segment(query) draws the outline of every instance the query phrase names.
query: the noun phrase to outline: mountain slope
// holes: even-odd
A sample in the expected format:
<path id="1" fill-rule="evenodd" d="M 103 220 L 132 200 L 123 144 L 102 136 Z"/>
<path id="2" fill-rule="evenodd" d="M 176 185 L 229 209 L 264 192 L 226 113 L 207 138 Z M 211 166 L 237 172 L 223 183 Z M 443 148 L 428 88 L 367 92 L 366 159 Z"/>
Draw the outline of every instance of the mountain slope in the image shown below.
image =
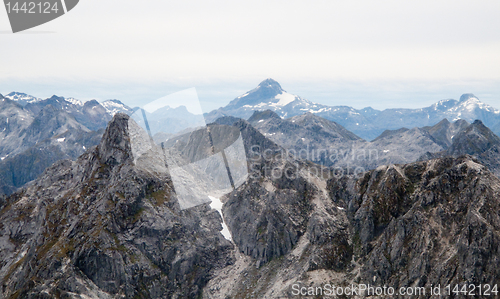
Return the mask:
<path id="1" fill-rule="evenodd" d="M 433 159 L 433 158 L 450 156 L 451 157 L 458 157 L 464 155 L 470 155 L 475 157 L 479 162 L 485 166 L 496 175 L 500 177 L 500 138 L 496 135 L 479 120 L 476 120 L 475 122 L 465 127 L 454 136 L 452 144 L 447 149 L 443 151 L 431 153 L 427 153 L 421 156 L 419 160 Z"/>
<path id="2" fill-rule="evenodd" d="M 414 285 L 428 287 L 432 284 L 485 283 L 498 284 L 500 280 L 500 270 L 495 266 L 500 256 L 498 245 L 500 241 L 500 218 L 498 214 L 500 181 L 486 169 L 468 157 L 457 158 L 447 158 L 401 166 L 384 167 L 366 174 L 358 183 L 357 191 L 359 195 L 349 206 L 349 213 L 358 236 L 354 243 L 356 254 L 359 254 L 361 266 L 361 281 L 376 281 L 381 285 L 405 286 Z"/>
<path id="3" fill-rule="evenodd" d="M 98 144 L 103 131 L 91 131 L 73 116 L 77 115 L 80 119 L 84 118 L 86 123 L 90 121 L 95 128 L 105 125 L 98 112 L 96 120 L 87 117 L 90 113 L 79 113 L 78 108 L 83 112 L 84 105 L 80 106 L 69 102 L 62 98 L 54 97 L 48 100 L 29 103 L 24 107 L 15 102 L 5 98 L 0 101 L 0 185 L 1 193 L 9 194 L 26 183 L 36 178 L 43 170 L 54 162 L 61 159 L 75 159 L 88 148 Z"/>
<path id="4" fill-rule="evenodd" d="M 457 120 L 451 124 L 446 118 L 441 121 L 433 126 L 427 126 L 422 128 L 427 131 L 436 141 L 440 145 L 444 148 L 448 148 L 452 143 L 454 136 L 459 132 L 465 129 L 470 124 L 464 120 Z"/>
<path id="5" fill-rule="evenodd" d="M 169 176 L 149 171 L 134 164 L 134 137 L 129 133 L 130 127 L 129 117 L 123 114 L 117 114 L 109 125 L 99 145 L 83 155 L 75 162 L 63 160 L 51 167 L 29 188 L 8 198 L 1 211 L 0 246 L 2 297 L 37 298 L 42 294 L 51 297 L 71 297 L 76 295 L 93 298 L 139 297 L 144 298 L 195 298 L 201 295 L 201 289 L 211 277 L 215 269 L 228 265 L 233 259 L 230 254 L 232 246 L 219 232 L 222 228 L 219 213 L 209 208 L 207 204 L 187 210 L 180 210 Z"/>
<path id="6" fill-rule="evenodd" d="M 469 125 L 466 121 L 460 120 L 453 123 L 444 120 L 433 126 L 421 128 L 390 130 L 385 131 L 371 142 L 364 141 L 341 126 L 311 113 L 300 115 L 285 119 L 281 119 L 276 113 L 267 110 L 260 112 L 256 112 L 249 120 L 253 126 L 268 138 L 274 141 L 296 157 L 331 167 L 341 168 L 350 173 L 374 169 L 381 165 L 410 163 L 416 161 L 427 152 L 439 152 L 448 148 L 454 136 Z"/>
<path id="7" fill-rule="evenodd" d="M 328 166 L 332 166 L 336 163 L 329 158 L 333 155 L 338 156 L 339 152 L 346 153 L 354 147 L 360 146 L 366 142 L 357 136 L 336 123 L 332 122 L 310 113 L 300 115 L 285 119 L 281 119 L 277 114 L 269 110 L 259 112 L 255 112 L 249 120 L 251 124 L 268 138 L 272 140 L 299 158 L 308 160 Z"/>
<path id="8" fill-rule="evenodd" d="M 6 98 L 0 99 L 0 159 L 2 160 L 16 151 L 18 151 L 23 137 L 23 133 L 33 120 L 34 116 L 17 103 Z"/>

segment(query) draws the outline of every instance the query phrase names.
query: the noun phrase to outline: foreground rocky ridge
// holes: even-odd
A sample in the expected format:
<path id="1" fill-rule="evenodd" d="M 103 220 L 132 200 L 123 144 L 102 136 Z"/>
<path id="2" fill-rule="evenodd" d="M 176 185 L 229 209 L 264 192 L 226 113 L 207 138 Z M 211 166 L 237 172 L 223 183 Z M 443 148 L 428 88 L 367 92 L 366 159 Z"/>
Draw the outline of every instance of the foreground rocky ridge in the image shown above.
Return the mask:
<path id="1" fill-rule="evenodd" d="M 32 186 L 8 198 L 4 203 L 1 210 L 0 274 L 2 298 L 78 298 L 83 295 L 93 298 L 115 298 L 119 297 L 162 298 L 171 297 L 192 298 L 201 295 L 203 285 L 210 279 L 213 269 L 225 266 L 234 260 L 229 253 L 233 247 L 219 232 L 222 228 L 219 213 L 206 205 L 181 211 L 172 189 L 172 184 L 169 177 L 135 167 L 128 130 L 128 116 L 119 113 L 109 125 L 100 144 L 87 152 L 75 162 L 65 160 L 57 163 L 46 171 Z"/>
<path id="2" fill-rule="evenodd" d="M 429 294 L 431 285 L 480 284 L 500 285 L 500 271 L 497 266 L 500 259 L 500 180 L 470 157 L 444 158 L 403 165 L 382 166 L 366 174 L 358 180 L 348 177 L 330 179 L 324 186 L 320 177 L 309 176 L 309 187 L 312 191 L 305 208 L 292 196 L 282 196 L 287 192 L 279 187 L 279 180 L 264 180 L 263 184 L 249 183 L 227 196 L 223 214 L 231 230 L 244 227 L 237 243 L 241 253 L 252 256 L 252 260 L 242 257 L 208 284 L 204 298 L 294 298 L 294 287 L 319 287 L 328 284 L 334 285 L 369 284 L 376 286 L 407 287 L 425 287 L 428 293 L 417 298 L 440 298 Z M 260 261 L 267 256 L 254 253 L 273 253 L 265 264 Z M 230 284 L 222 294 L 213 291 L 226 284 Z M 286 240 L 291 240 L 291 249 L 286 246 Z M 281 247 L 275 246 L 276 239 L 280 240 Z M 306 216 L 297 217 L 297 210 Z M 281 225 L 272 220 L 277 217 Z"/>
<path id="3" fill-rule="evenodd" d="M 221 271 L 206 287 L 204 298 L 293 298 L 293 286 L 319 286 L 329 283 L 334 285 L 365 284 L 399 287 L 420 286 L 429 289 L 432 284 L 500 284 L 500 273 L 495 266 L 500 258 L 499 246 L 500 228 L 500 180 L 472 156 L 446 157 L 403 165 L 381 166 L 358 177 L 341 175 L 315 164 L 296 161 L 282 154 L 275 144 L 267 156 L 252 150 L 253 174 L 245 184 L 222 199 L 224 216 L 240 253 L 236 263 Z M 244 121 L 233 123 L 244 131 L 254 129 Z M 263 174 L 266 169 L 273 169 L 282 175 Z M 262 136 L 256 132 L 251 136 Z"/>
<path id="4" fill-rule="evenodd" d="M 180 209 L 169 175 L 162 171 L 155 152 L 147 153 L 147 161 L 134 156 L 140 149 L 132 147 L 129 118 L 119 113 L 109 125 L 100 144 L 87 152 L 75 162 L 63 161 L 52 167 L 29 188 L 0 201 L 0 276 L 3 298 L 79 298 L 80 294 L 93 298 L 293 298 L 293 286 L 347 285 L 353 283 L 394 286 L 429 286 L 433 284 L 500 284 L 500 271 L 497 267 L 500 257 L 500 180 L 471 156 L 445 157 L 403 165 L 381 166 L 357 177 L 344 175 L 307 161 L 300 161 L 286 154 L 281 147 L 260 133 L 245 120 L 226 120 L 241 131 L 249 164 L 249 177 L 243 184 L 222 198 L 224 219 L 232 235 L 234 243 L 223 238 L 220 215 L 206 204 L 185 210 Z"/>

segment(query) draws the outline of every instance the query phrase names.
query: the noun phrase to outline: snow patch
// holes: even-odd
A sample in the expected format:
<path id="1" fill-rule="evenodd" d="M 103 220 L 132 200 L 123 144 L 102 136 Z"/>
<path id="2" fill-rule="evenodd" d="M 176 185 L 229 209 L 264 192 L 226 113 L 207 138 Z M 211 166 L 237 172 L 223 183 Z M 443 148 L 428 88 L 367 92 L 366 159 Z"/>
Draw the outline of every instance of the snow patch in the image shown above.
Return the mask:
<path id="1" fill-rule="evenodd" d="M 284 106 L 292 102 L 296 99 L 296 97 L 295 95 L 284 92 L 283 93 L 276 95 L 274 98 L 280 100 L 276 103 L 272 103 L 271 106 Z"/>
<path id="2" fill-rule="evenodd" d="M 248 92 L 238 97 L 239 98 L 237 99 L 242 98 L 248 95 L 249 93 Z"/>
<path id="3" fill-rule="evenodd" d="M 85 105 L 83 103 L 83 102 L 77 99 L 73 98 L 66 98 L 65 100 L 69 102 L 74 105 L 81 106 Z"/>
<path id="4" fill-rule="evenodd" d="M 222 226 L 223 228 L 221 232 L 224 237 L 228 240 L 232 241 L 232 237 L 228 228 L 224 220 L 224 218 L 222 214 L 222 208 L 223 204 L 220 200 L 219 198 L 208 196 L 212 201 L 211 200 L 210 207 L 213 209 L 217 210 L 221 216 L 223 223 L 222 221 Z"/>

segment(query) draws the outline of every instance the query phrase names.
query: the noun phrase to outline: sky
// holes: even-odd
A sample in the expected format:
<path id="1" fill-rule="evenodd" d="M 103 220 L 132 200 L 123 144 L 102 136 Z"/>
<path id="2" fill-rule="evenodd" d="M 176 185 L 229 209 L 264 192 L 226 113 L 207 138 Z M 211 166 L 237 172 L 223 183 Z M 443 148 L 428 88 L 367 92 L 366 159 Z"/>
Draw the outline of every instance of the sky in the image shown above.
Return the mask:
<path id="1" fill-rule="evenodd" d="M 347 1 L 272 1 L 175 1 L 153 0 L 140 2 L 128 0 L 82 0 L 75 8 L 60 18 L 21 33 L 12 34 L 5 10 L 0 9 L 0 94 L 18 91 L 44 98 L 54 94 L 86 100 L 118 99 L 131 106 L 141 106 L 172 93 L 195 87 L 204 112 L 226 105 L 231 100 L 253 88 L 266 78 L 276 79 L 285 90 L 314 102 L 330 105 L 345 105 L 361 108 L 368 106 L 378 109 L 402 107 L 409 108 L 425 107 L 442 99 L 459 98 L 462 93 L 473 93 L 482 101 L 500 109 L 500 0 L 471 1 L 453 0 L 387 1 L 357 0 Z"/>

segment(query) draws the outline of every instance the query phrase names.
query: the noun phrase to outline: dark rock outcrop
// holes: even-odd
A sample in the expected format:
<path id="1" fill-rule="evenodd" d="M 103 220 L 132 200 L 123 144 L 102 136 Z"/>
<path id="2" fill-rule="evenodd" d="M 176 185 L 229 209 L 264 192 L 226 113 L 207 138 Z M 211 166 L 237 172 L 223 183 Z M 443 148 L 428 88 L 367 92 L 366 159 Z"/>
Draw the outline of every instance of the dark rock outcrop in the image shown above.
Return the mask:
<path id="1" fill-rule="evenodd" d="M 130 144 L 131 138 L 128 132 L 128 116 L 118 113 L 109 125 L 100 144 L 87 152 L 74 162 L 67 160 L 58 162 L 46 170 L 42 176 L 26 189 L 7 198 L 0 213 L 0 280 L 2 284 L 2 297 L 35 298 L 71 297 L 73 293 L 96 298 L 134 297 L 145 298 L 196 298 L 201 296 L 203 287 L 213 275 L 215 269 L 224 267 L 233 262 L 231 251 L 233 247 L 219 232 L 222 228 L 220 215 L 206 204 L 187 210 L 180 210 L 169 176 L 149 172 L 135 166 Z"/>
<path id="2" fill-rule="evenodd" d="M 500 138 L 496 135 L 479 120 L 476 120 L 475 122 L 463 128 L 453 136 L 451 145 L 446 150 L 433 153 L 428 152 L 420 157 L 419 160 L 420 161 L 442 157 L 458 157 L 464 155 L 470 155 L 474 157 L 496 175 L 500 177 Z"/>

